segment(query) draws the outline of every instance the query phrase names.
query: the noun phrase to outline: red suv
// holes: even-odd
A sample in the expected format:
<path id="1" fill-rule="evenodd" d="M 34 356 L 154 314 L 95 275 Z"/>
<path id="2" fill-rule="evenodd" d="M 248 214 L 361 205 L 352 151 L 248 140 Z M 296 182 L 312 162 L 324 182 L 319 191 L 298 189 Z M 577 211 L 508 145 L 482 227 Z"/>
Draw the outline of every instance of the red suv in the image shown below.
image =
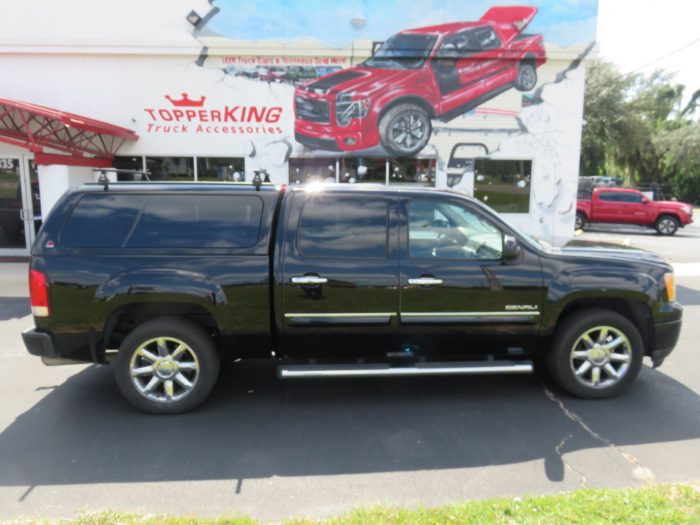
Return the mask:
<path id="1" fill-rule="evenodd" d="M 358 66 L 335 72 L 297 87 L 295 91 L 295 136 L 297 141 L 311 148 L 341 151 L 361 150 L 382 144 L 390 153 L 400 156 L 414 155 L 426 146 L 431 134 L 431 119 L 449 120 L 479 105 L 513 86 L 522 91 L 532 90 L 537 82 L 537 67 L 547 61 L 541 35 L 527 35 L 520 33 L 536 14 L 537 8 L 526 6 L 491 7 L 478 22 L 457 22 L 403 31 L 389 38 L 372 57 Z"/>

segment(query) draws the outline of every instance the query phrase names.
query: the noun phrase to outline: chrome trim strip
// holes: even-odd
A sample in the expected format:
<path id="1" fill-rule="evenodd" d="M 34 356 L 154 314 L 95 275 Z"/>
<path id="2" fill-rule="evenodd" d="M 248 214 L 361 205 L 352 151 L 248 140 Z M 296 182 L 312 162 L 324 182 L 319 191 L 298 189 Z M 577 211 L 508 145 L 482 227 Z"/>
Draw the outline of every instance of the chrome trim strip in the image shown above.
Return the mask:
<path id="1" fill-rule="evenodd" d="M 356 318 L 379 317 L 395 316 L 398 313 L 390 313 L 384 312 L 376 313 L 373 312 L 369 313 L 286 313 L 285 318 L 303 317 L 306 318 Z"/>
<path id="2" fill-rule="evenodd" d="M 309 366 L 303 365 L 283 365 L 278 368 L 278 374 L 280 378 L 309 378 L 342 377 L 400 376 L 439 375 L 466 375 L 475 374 L 530 373 L 534 370 L 531 361 L 508 361 L 507 362 L 441 363 L 400 367 L 392 367 L 388 365 L 345 365 L 333 366 L 313 365 Z"/>
<path id="3" fill-rule="evenodd" d="M 520 316 L 524 317 L 539 316 L 541 312 L 537 311 L 505 311 L 501 312 L 413 312 L 401 313 L 401 317 L 516 317 Z"/>

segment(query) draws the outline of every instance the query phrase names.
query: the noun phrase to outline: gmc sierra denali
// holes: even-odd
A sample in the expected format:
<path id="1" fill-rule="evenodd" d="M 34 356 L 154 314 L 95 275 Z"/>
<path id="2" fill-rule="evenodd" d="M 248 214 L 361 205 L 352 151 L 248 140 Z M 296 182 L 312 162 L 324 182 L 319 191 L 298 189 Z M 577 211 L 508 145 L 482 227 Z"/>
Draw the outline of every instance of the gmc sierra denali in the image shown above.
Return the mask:
<path id="1" fill-rule="evenodd" d="M 675 346 L 681 326 L 681 306 L 676 302 L 673 269 L 655 254 L 628 249 L 578 247 L 554 249 L 517 230 L 484 205 L 460 193 L 430 189 L 335 185 L 291 188 L 230 183 L 108 183 L 87 185 L 64 194 L 45 222 L 31 251 L 30 294 L 35 327 L 22 334 L 28 351 L 50 365 L 77 362 L 112 363 L 119 389 L 134 406 L 151 413 L 180 413 L 201 404 L 215 384 L 221 360 L 262 358 L 277 360 L 280 378 L 530 372 L 536 360 L 546 364 L 554 379 L 571 394 L 588 399 L 618 395 L 634 381 L 646 355 L 658 366 Z"/>

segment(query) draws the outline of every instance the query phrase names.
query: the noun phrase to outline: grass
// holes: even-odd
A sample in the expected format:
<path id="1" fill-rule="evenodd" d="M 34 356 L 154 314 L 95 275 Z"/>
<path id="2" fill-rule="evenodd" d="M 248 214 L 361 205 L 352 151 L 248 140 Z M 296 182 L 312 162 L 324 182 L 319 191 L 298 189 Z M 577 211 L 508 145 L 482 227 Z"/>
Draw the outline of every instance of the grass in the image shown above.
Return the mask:
<path id="1" fill-rule="evenodd" d="M 694 525 L 700 523 L 700 492 L 688 486 L 678 485 L 657 485 L 640 488 L 620 490 L 590 489 L 556 495 L 474 501 L 432 508 L 411 509 L 382 507 L 362 508 L 340 516 L 321 520 L 304 518 L 298 518 L 282 522 L 289 525 L 365 525 L 380 524 L 403 525 L 481 524 L 528 525 L 583 524 L 587 525 L 608 524 L 628 525 L 633 524 Z M 255 525 L 265 523 L 246 517 L 220 518 L 213 520 L 190 517 L 156 516 L 104 512 L 95 514 L 86 514 L 74 520 L 58 521 L 62 525 Z M 36 524 L 49 523 L 48 519 L 11 523 Z"/>

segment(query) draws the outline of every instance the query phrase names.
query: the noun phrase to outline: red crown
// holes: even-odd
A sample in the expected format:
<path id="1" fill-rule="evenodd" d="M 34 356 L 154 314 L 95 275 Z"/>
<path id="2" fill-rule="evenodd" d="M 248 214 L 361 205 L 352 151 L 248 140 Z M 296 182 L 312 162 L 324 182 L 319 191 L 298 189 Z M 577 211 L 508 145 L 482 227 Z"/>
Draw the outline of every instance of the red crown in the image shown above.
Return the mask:
<path id="1" fill-rule="evenodd" d="M 182 97 L 179 101 L 172 98 L 168 95 L 165 95 L 165 98 L 171 102 L 174 106 L 179 107 L 202 107 L 206 99 L 206 96 L 201 96 L 199 100 L 190 100 L 187 93 L 181 93 Z"/>

